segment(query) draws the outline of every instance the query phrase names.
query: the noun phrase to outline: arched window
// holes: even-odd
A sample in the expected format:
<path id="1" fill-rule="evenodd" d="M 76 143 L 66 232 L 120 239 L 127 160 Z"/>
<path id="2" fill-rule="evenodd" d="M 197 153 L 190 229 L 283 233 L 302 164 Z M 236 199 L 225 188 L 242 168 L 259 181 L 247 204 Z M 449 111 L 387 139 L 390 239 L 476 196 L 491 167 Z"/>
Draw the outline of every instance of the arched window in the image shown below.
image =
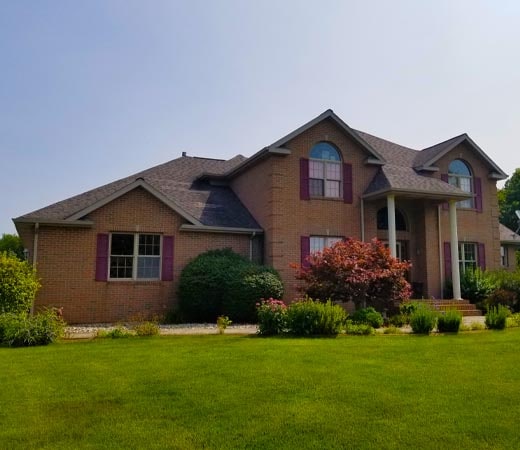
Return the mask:
<path id="1" fill-rule="evenodd" d="M 342 171 L 341 158 L 337 148 L 326 142 L 320 142 L 312 147 L 310 154 L 309 167 L 309 188 L 311 196 L 320 197 L 324 197 L 341 198 L 341 175 Z"/>
<path id="2" fill-rule="evenodd" d="M 380 230 L 388 230 L 388 212 L 387 207 L 382 207 L 384 208 L 379 209 L 377 213 L 377 228 Z M 405 218 L 403 214 L 400 210 L 396 209 L 395 212 L 396 230 L 401 231 L 406 231 L 407 229 L 406 222 Z"/>
<path id="3" fill-rule="evenodd" d="M 457 187 L 466 192 L 473 193 L 473 179 L 471 171 L 468 165 L 463 161 L 459 159 L 455 159 L 450 163 L 448 171 L 448 183 Z M 462 208 L 474 208 L 474 201 L 472 197 L 471 199 L 464 200 L 457 203 L 457 207 Z"/>

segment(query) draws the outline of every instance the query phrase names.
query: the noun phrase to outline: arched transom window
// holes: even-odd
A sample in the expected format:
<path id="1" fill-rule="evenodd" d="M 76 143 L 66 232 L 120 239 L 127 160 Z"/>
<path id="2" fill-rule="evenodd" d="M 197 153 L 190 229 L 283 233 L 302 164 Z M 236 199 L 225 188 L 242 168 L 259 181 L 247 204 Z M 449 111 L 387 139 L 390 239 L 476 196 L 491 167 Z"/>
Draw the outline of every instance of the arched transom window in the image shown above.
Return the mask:
<path id="1" fill-rule="evenodd" d="M 450 163 L 448 171 L 448 183 L 457 187 L 466 192 L 473 193 L 473 179 L 471 171 L 468 165 L 463 161 L 459 159 L 455 159 Z M 458 202 L 457 205 L 460 208 L 474 208 L 474 200 L 472 198 Z"/>
<path id="2" fill-rule="evenodd" d="M 313 146 L 310 153 L 309 168 L 309 181 L 310 195 L 316 197 L 324 197 L 341 198 L 341 175 L 342 171 L 341 158 L 337 149 L 329 143 L 321 142 Z"/>

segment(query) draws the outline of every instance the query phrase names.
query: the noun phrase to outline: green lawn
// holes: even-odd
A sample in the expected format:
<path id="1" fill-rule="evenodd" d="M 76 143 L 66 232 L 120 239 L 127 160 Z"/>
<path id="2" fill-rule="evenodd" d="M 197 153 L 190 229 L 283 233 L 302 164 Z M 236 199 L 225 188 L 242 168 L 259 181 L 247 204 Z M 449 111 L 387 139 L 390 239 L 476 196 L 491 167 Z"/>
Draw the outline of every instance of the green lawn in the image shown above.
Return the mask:
<path id="1" fill-rule="evenodd" d="M 520 328 L 500 332 L 480 332 L 449 336 L 416 337 L 410 336 L 340 337 L 332 339 L 263 338 L 239 336 L 186 336 L 62 343 L 46 347 L 14 349 L 0 348 L 0 448 L 93 448 L 278 448 L 396 448 L 446 448 L 450 449 L 471 448 L 520 448 Z"/>

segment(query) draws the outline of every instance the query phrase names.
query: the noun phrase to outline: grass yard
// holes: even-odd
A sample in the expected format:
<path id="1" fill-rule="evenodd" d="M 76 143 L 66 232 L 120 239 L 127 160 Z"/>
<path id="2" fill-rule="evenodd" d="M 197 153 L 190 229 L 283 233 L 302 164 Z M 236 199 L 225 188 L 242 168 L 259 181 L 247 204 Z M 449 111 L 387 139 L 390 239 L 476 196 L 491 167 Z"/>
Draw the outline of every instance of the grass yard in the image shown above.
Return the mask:
<path id="1" fill-rule="evenodd" d="M 46 347 L 12 349 L 0 348 L 0 448 L 13 449 L 190 448 L 288 448 L 417 449 L 421 448 L 474 449 L 520 449 L 520 328 L 498 332 L 480 332 L 451 336 L 416 337 L 410 336 L 342 337 L 330 339 L 263 338 L 239 336 L 185 336 L 61 343 Z"/>

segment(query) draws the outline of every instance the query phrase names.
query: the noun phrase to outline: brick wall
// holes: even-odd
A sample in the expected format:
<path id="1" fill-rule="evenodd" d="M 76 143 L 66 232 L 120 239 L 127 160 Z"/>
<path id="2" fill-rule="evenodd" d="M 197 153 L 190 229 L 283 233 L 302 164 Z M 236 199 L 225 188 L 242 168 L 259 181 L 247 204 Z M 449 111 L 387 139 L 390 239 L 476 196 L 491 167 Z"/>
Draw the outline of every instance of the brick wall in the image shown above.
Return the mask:
<path id="1" fill-rule="evenodd" d="M 72 228 L 41 226 L 39 232 L 37 270 L 43 284 L 36 301 L 36 308 L 52 306 L 63 307 L 65 320 L 70 323 L 84 323 L 111 322 L 129 319 L 139 313 L 150 316 L 163 315 L 175 305 L 176 299 L 176 290 L 180 273 L 187 262 L 200 253 L 210 249 L 229 247 L 247 257 L 249 253 L 249 237 L 245 235 L 234 235 L 192 232 L 180 232 L 179 228 L 184 219 L 143 189 L 138 188 L 91 213 L 88 218 L 94 222 L 94 228 Z M 96 239 L 98 233 L 108 233 L 114 231 L 136 233 L 156 233 L 175 236 L 174 265 L 174 278 L 173 282 L 157 281 L 118 281 L 94 282 L 95 271 Z M 26 247 L 32 252 L 33 232 L 30 227 L 24 225 L 17 227 Z"/>

